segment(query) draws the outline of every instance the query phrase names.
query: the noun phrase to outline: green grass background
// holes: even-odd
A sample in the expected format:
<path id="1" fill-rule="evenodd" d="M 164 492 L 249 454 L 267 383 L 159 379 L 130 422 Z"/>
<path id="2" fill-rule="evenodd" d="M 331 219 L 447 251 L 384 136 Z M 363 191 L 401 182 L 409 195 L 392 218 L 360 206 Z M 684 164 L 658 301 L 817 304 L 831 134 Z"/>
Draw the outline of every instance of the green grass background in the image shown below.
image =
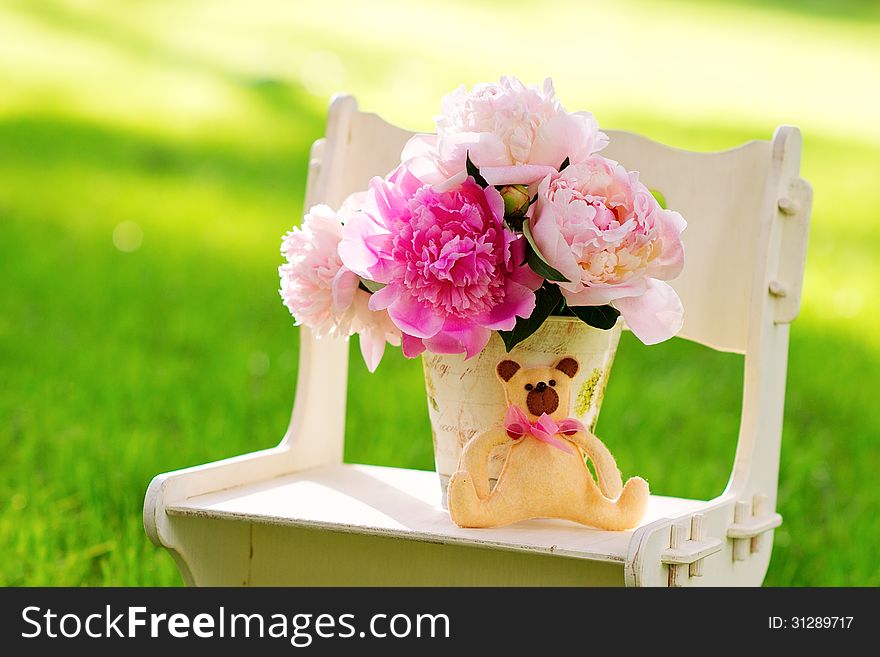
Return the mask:
<path id="1" fill-rule="evenodd" d="M 550 74 L 569 109 L 591 109 L 604 127 L 633 130 L 683 148 L 718 149 L 769 136 L 778 123 L 798 123 L 805 135 L 803 173 L 816 189 L 803 309 L 792 330 L 779 505 L 784 516 L 766 583 L 774 585 L 878 585 L 880 384 L 880 312 L 876 299 L 880 237 L 880 14 L 877 3 L 865 2 L 585 2 L 355 2 L 10 0 L 0 5 L 0 585 L 177 585 L 181 581 L 170 557 L 147 541 L 141 525 L 142 496 L 153 474 L 276 445 L 288 421 L 297 367 L 297 332 L 276 294 L 279 238 L 300 217 L 309 143 L 322 134 L 328 96 L 341 88 L 357 94 L 362 107 L 413 129 L 428 129 L 442 92 L 510 72 L 534 83 Z M 701 497 L 718 494 L 727 480 L 735 446 L 742 382 L 741 359 L 676 340 L 649 349 L 624 335 L 599 426 L 626 472 L 646 475 L 656 493 Z M 391 352 L 375 376 L 368 375 L 353 347 L 346 460 L 431 469 L 432 454 L 419 364 Z M 114 246 L 113 231 L 122 223 L 143 231 L 141 248 L 125 253 Z"/>

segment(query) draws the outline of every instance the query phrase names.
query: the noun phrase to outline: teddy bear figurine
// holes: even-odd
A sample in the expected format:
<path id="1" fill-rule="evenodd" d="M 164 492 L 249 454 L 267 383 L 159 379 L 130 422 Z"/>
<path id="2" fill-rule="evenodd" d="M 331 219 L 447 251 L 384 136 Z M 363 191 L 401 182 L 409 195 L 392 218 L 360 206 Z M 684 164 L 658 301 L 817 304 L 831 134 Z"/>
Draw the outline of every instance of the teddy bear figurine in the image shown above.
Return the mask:
<path id="1" fill-rule="evenodd" d="M 646 511 L 649 495 L 648 483 L 640 477 L 630 478 L 624 485 L 615 461 L 606 446 L 577 420 L 569 418 L 572 380 L 580 366 L 574 358 L 567 356 L 560 359 L 551 367 L 524 368 L 514 360 L 503 360 L 496 367 L 497 376 L 504 386 L 508 409 L 503 425 L 474 436 L 464 447 L 457 469 L 448 485 L 448 508 L 453 521 L 461 527 L 479 528 L 496 527 L 531 518 L 561 518 L 606 530 L 625 530 L 637 526 Z M 496 484 L 490 493 L 488 474 L 489 453 L 495 446 L 509 444 L 509 451 Z M 596 475 L 595 481 L 587 465 L 586 457 L 592 461 Z"/>

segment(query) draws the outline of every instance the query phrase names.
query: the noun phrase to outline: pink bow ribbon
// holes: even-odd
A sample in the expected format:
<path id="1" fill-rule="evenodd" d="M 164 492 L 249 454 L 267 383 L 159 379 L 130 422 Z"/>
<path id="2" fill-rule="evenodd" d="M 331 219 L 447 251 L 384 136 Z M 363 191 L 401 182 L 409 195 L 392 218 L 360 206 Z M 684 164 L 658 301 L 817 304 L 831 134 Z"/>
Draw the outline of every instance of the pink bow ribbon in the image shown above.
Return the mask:
<path id="1" fill-rule="evenodd" d="M 556 434 L 570 435 L 580 431 L 585 431 L 583 424 L 577 420 L 569 418 L 557 422 L 544 412 L 536 422 L 532 423 L 522 409 L 512 404 L 508 409 L 504 422 L 505 429 L 512 439 L 517 440 L 528 435 L 568 453 L 574 453 L 570 445 L 565 441 L 556 438 Z"/>

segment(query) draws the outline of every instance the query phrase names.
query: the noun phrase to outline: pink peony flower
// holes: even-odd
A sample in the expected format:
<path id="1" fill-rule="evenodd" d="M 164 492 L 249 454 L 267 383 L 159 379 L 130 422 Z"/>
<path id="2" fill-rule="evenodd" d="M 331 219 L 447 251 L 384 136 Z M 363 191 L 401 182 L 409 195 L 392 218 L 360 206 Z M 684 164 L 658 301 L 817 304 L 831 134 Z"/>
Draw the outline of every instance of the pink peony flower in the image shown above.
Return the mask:
<path id="1" fill-rule="evenodd" d="M 677 212 L 662 209 L 635 172 L 628 172 L 616 162 L 597 155 L 583 162 L 547 176 L 539 185 L 538 198 L 529 224 L 536 244 L 548 262 L 570 281 L 558 283 L 567 301 L 572 306 L 583 306 L 611 304 L 620 311 L 633 333 L 647 345 L 669 339 L 681 329 L 683 313 L 681 302 L 672 287 L 661 281 L 675 278 L 683 268 L 684 252 L 680 236 L 687 224 Z"/>
<path id="2" fill-rule="evenodd" d="M 308 326 L 319 337 L 330 335 L 346 338 L 355 333 L 359 334 L 361 351 L 370 372 L 375 371 L 383 355 L 386 342 L 396 345 L 400 345 L 400 333 L 384 311 L 376 312 L 368 308 L 370 293 L 359 288 L 360 278 L 344 266 L 337 251 L 342 235 L 342 223 L 338 214 L 326 205 L 316 205 L 306 214 L 300 227 L 296 227 L 284 236 L 281 250 L 288 262 L 279 267 L 282 299 L 298 324 Z"/>
<path id="3" fill-rule="evenodd" d="M 401 329 L 404 354 L 413 358 L 426 348 L 435 353 L 464 353 L 470 358 L 487 344 L 491 330 L 512 330 L 517 317 L 528 317 L 535 305 L 534 291 L 542 281 L 524 264 L 524 240 L 503 225 L 504 202 L 493 186 L 484 190 L 470 178 L 451 190 L 440 191 L 422 183 L 402 165 L 386 179 L 373 178 L 363 210 L 346 223 L 339 252 L 345 265 L 361 276 L 386 285 L 370 299 L 370 309 L 386 309 L 393 323 Z"/>
<path id="4" fill-rule="evenodd" d="M 599 130 L 594 117 L 588 112 L 567 113 L 555 97 L 551 79 L 547 79 L 541 89 L 535 86 L 527 87 L 515 77 L 502 77 L 499 84 L 477 84 L 470 93 L 462 86 L 442 100 L 441 115 L 436 119 L 437 135 L 414 135 L 404 148 L 401 160 L 422 182 L 448 189 L 462 182 L 466 176 L 466 159 L 468 155 L 490 185 L 527 184 L 538 181 L 559 167 L 567 157 L 573 163 L 580 162 L 607 145 L 607 136 Z"/>

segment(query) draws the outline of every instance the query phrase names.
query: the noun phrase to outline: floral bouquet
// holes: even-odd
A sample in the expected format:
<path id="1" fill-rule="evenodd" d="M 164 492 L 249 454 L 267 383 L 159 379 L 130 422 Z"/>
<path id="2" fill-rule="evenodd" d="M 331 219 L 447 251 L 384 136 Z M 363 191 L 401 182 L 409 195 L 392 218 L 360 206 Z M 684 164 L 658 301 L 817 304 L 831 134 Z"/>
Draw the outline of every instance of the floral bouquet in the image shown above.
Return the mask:
<path id="1" fill-rule="evenodd" d="M 505 76 L 498 84 L 479 84 L 469 91 L 463 87 L 444 97 L 434 134 L 415 134 L 403 148 L 400 165 L 384 177 L 373 178 L 367 191 L 351 195 L 338 210 L 320 204 L 309 209 L 301 224 L 286 235 L 281 249 L 288 262 L 280 267 L 281 296 L 298 324 L 308 326 L 318 336 L 359 334 L 361 351 L 370 372 L 376 369 L 389 342 L 411 358 L 423 353 L 476 355 L 485 348 L 493 331 L 499 332 L 507 351 L 534 333 L 551 316 L 570 316 L 598 329 L 611 329 L 621 315 L 630 329 L 645 344 L 658 343 L 675 335 L 682 326 L 683 305 L 668 283 L 682 271 L 684 255 L 681 234 L 687 224 L 679 213 L 664 208 L 634 172 L 599 154 L 609 141 L 589 112 L 567 112 L 556 99 L 549 78 L 540 89 Z"/>

